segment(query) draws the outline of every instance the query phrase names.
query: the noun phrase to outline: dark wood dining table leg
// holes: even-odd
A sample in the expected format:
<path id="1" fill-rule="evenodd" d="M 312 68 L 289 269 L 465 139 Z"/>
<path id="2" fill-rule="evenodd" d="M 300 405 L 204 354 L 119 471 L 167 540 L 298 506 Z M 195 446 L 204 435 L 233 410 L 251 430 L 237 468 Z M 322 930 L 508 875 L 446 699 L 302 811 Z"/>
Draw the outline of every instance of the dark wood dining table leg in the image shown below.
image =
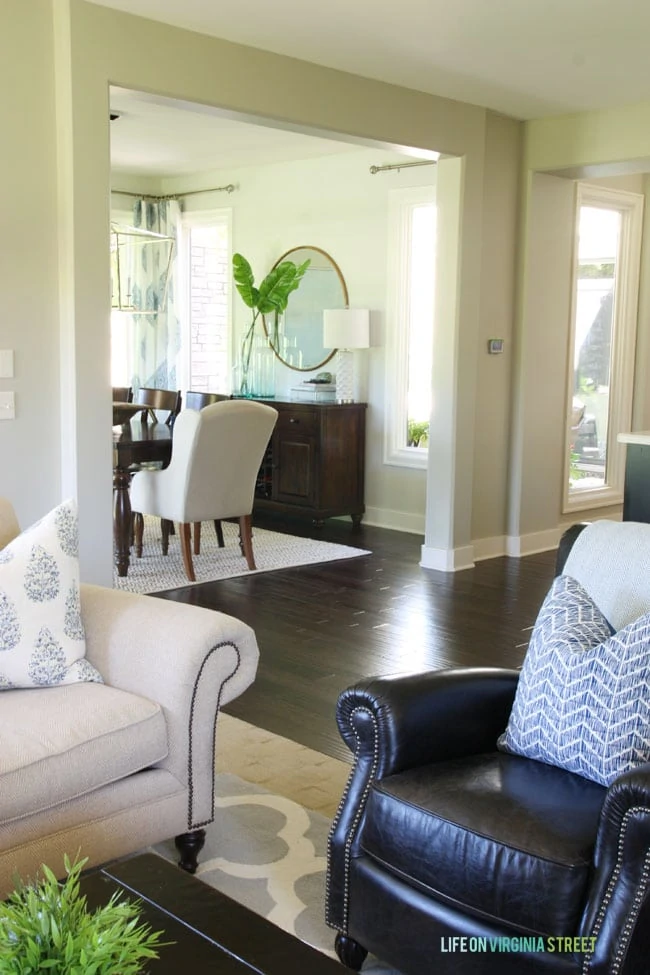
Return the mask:
<path id="1" fill-rule="evenodd" d="M 129 471 L 123 468 L 118 467 L 114 468 L 113 483 L 114 554 L 115 564 L 117 568 L 118 576 L 123 577 L 127 576 L 129 564 L 129 555 L 131 532 L 131 509 L 129 492 L 130 480 Z"/>

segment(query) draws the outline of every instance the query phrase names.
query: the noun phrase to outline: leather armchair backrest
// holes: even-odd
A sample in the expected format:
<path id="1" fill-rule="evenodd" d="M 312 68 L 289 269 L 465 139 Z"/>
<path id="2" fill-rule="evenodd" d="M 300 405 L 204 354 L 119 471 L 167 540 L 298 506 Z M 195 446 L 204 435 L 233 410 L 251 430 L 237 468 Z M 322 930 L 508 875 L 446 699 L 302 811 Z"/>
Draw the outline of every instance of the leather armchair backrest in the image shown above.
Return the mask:
<path id="1" fill-rule="evenodd" d="M 576 579 L 586 590 L 612 625 L 617 630 L 650 611 L 650 524 L 601 520 L 588 525 L 576 538 L 564 564 L 563 573 Z"/>

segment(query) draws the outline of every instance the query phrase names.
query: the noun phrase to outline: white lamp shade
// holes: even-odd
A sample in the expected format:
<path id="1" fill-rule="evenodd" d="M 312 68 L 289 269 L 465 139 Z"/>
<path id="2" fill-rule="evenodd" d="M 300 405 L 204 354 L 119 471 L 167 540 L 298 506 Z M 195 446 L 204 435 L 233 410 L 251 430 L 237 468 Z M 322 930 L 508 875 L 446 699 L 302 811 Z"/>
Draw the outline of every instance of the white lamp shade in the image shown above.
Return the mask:
<path id="1" fill-rule="evenodd" d="M 325 348 L 342 349 L 368 348 L 370 344 L 369 337 L 369 309 L 343 308 L 341 309 L 326 309 L 323 313 L 324 328 L 323 333 L 323 344 Z"/>

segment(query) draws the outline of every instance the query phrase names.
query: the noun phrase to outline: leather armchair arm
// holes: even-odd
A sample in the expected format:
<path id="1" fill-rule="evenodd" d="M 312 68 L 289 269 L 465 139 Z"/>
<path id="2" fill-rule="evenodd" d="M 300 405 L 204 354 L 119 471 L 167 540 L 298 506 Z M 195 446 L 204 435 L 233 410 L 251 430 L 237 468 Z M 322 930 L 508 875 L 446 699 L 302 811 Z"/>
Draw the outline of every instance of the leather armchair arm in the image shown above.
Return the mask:
<path id="1" fill-rule="evenodd" d="M 595 938 L 595 948 L 584 970 L 593 975 L 639 973 L 646 970 L 650 936 L 648 929 L 650 921 L 650 764 L 646 764 L 617 778 L 609 787 L 601 814 L 594 856 L 594 872 L 586 907 L 581 924 L 581 934 Z"/>
<path id="2" fill-rule="evenodd" d="M 515 694 L 519 672 L 496 668 L 463 668 L 392 677 L 375 678 L 355 685 L 340 694 L 337 707 L 337 721 L 341 735 L 355 756 L 354 765 L 330 833 L 326 913 L 328 923 L 342 932 L 347 932 L 347 901 L 350 858 L 360 855 L 359 837 L 362 827 L 368 793 L 374 780 L 412 767 L 495 749 L 498 736 L 505 730 Z"/>
<path id="3" fill-rule="evenodd" d="M 493 668 L 464 668 L 428 672 L 413 675 L 376 678 L 357 684 L 341 693 L 337 707 L 337 722 L 342 738 L 359 759 L 376 756 L 375 777 L 382 777 L 412 767 L 494 749 L 499 735 L 505 730 L 512 705 L 519 675 L 518 671 Z"/>

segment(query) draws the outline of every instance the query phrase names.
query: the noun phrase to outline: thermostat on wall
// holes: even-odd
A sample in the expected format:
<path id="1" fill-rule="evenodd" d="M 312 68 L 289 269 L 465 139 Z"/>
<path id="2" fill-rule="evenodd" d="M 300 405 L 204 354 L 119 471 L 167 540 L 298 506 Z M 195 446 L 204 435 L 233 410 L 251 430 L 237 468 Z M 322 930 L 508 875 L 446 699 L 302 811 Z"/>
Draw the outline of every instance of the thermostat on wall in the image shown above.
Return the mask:
<path id="1" fill-rule="evenodd" d="M 503 352 L 504 340 L 500 338 L 493 338 L 488 340 L 488 354 L 498 354 Z"/>

